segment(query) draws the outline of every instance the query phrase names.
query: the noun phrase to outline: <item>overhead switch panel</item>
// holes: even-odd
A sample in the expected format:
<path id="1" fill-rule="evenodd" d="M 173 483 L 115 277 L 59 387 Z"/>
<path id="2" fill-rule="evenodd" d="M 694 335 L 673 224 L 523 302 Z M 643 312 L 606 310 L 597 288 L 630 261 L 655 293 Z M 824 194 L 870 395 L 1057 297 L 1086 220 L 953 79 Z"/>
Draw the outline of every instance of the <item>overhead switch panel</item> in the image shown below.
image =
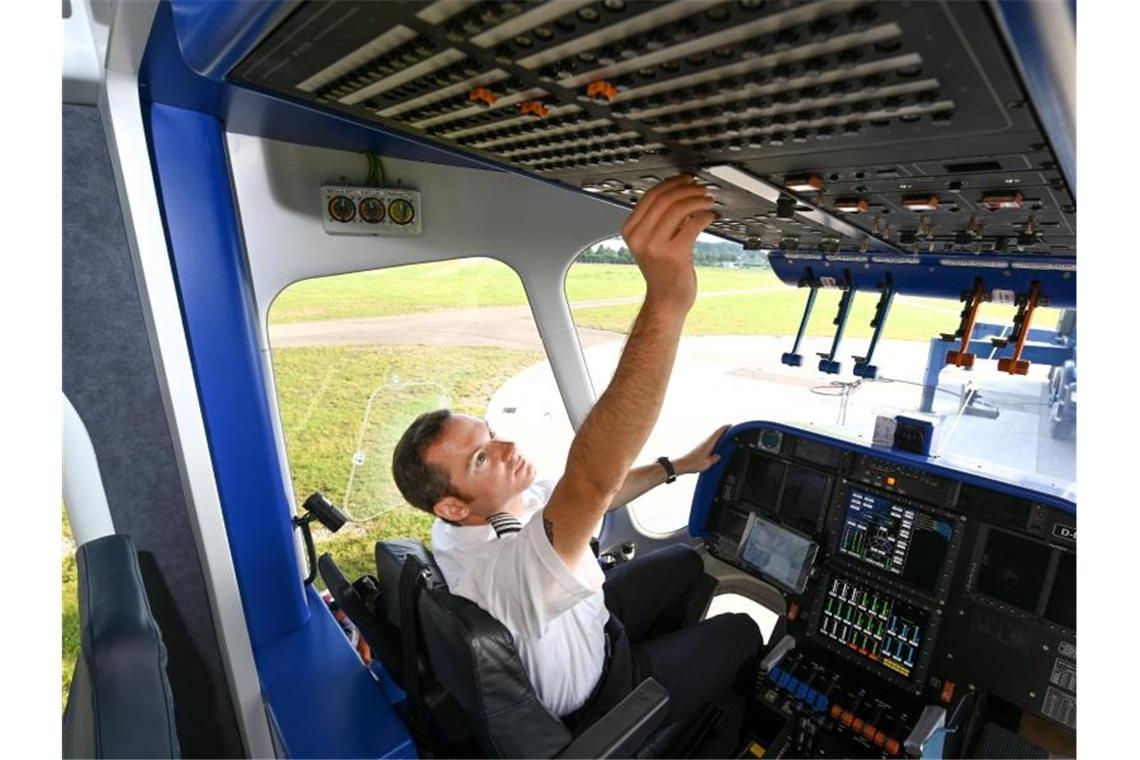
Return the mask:
<path id="1" fill-rule="evenodd" d="M 228 76 L 232 81 L 332 111 L 629 205 L 657 178 L 686 170 L 712 182 L 705 168 L 732 165 L 787 193 L 787 197 L 764 199 L 732 185 L 718 191 L 720 217 L 710 231 L 750 247 L 878 251 L 926 256 L 962 250 L 981 255 L 1003 252 L 1015 240 L 1018 254 L 1075 256 L 1076 205 L 1015 68 L 990 3 L 748 0 L 483 0 L 390 1 L 330 0 L 301 2 Z"/>

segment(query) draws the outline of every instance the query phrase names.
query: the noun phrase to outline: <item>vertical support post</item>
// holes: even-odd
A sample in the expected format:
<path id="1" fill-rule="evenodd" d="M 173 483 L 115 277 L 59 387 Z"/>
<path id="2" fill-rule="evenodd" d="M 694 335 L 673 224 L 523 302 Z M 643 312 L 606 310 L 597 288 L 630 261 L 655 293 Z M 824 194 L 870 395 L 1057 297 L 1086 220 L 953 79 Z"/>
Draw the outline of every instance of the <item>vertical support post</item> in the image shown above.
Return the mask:
<path id="1" fill-rule="evenodd" d="M 1019 309 L 1014 318 L 1013 334 L 1009 340 L 1015 340 L 1015 348 L 1012 356 L 998 360 L 998 370 L 1013 375 L 1026 375 L 1031 362 L 1021 359 L 1033 314 L 1038 304 L 1040 293 L 1040 282 L 1035 280 L 1031 284 L 1030 292 L 1018 299 Z M 1009 341 L 1002 339 L 1003 346 Z M 994 344 L 998 345 L 998 339 L 994 339 Z"/>
<path id="2" fill-rule="evenodd" d="M 970 343 L 975 326 L 978 311 L 984 297 L 983 278 L 976 277 L 972 291 L 964 291 L 960 297 L 965 303 L 961 316 L 961 320 L 958 330 L 952 335 L 942 335 L 943 340 L 952 341 L 957 338 L 961 338 L 961 344 L 959 350 L 949 350 L 945 357 L 945 363 L 967 369 L 971 369 L 974 363 L 975 355 L 969 351 Z"/>
<path id="3" fill-rule="evenodd" d="M 931 338 L 926 367 L 923 380 L 922 396 L 919 407 L 919 412 L 928 413 L 933 412 L 933 404 L 940 373 L 945 365 L 945 352 L 948 346 L 954 345 L 939 338 Z"/>
<path id="4" fill-rule="evenodd" d="M 809 292 L 801 322 L 792 348 L 790 352 L 785 352 L 781 357 L 781 363 L 790 366 L 802 366 L 802 355 L 798 353 L 801 342 L 805 334 L 810 317 L 813 310 L 819 287 L 819 281 L 815 278 L 811 267 L 806 267 L 805 275 L 799 282 L 800 287 L 809 287 Z"/>
<path id="5" fill-rule="evenodd" d="M 822 373 L 837 374 L 841 371 L 842 363 L 835 360 L 843 337 L 853 301 L 855 292 L 849 270 L 844 270 L 843 292 L 839 302 L 837 315 L 833 323 L 836 327 L 836 332 L 829 352 L 817 354 L 821 357 L 818 368 Z"/>
<path id="6" fill-rule="evenodd" d="M 895 293 L 892 276 L 888 271 L 879 287 L 881 295 L 876 305 L 874 315 L 870 324 L 874 331 L 865 356 L 852 356 L 857 361 L 852 373 L 856 376 L 872 380 L 877 378 L 878 371 L 876 366 L 871 363 L 875 351 L 885 326 Z"/>

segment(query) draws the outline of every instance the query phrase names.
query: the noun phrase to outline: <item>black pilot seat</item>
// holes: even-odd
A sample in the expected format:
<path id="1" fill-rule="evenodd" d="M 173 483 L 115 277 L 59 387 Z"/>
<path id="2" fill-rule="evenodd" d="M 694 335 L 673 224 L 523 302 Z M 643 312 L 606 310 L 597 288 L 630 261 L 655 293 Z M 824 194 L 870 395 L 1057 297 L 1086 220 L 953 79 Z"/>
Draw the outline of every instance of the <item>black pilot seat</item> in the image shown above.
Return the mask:
<path id="1" fill-rule="evenodd" d="M 421 751 L 437 756 L 537 757 L 672 757 L 693 755 L 720 716 L 722 708 L 712 704 L 681 720 L 666 724 L 668 697 L 663 687 L 651 678 L 642 682 L 621 702 L 594 724 L 573 730 L 544 707 L 533 690 L 508 629 L 474 603 L 450 593 L 430 552 L 417 540 L 396 540 L 376 543 L 376 556 L 379 580 L 367 575 L 350 584 L 328 553 L 317 563 L 326 585 L 346 614 L 357 626 L 389 674 L 408 695 L 403 714 Z"/>

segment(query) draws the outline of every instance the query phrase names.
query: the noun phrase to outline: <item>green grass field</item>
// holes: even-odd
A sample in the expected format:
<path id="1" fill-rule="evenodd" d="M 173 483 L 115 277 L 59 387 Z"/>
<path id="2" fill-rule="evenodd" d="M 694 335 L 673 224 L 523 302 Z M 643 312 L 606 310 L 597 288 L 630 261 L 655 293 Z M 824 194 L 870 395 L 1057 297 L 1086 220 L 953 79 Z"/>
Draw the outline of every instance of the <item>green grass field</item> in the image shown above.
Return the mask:
<path id="1" fill-rule="evenodd" d="M 391 447 L 414 414 L 444 405 L 462 412 L 482 414 L 491 395 L 511 376 L 544 358 L 542 352 L 487 348 L 405 346 L 288 348 L 271 352 L 294 492 L 299 502 L 317 489 L 358 519 L 333 536 L 317 528 L 318 551 L 331 551 L 350 578 L 374 570 L 374 541 L 398 536 L 429 540 L 431 517 L 402 503 L 390 481 Z M 506 265 L 487 259 L 470 259 L 330 277 L 293 284 L 275 302 L 269 315 L 272 324 L 400 314 L 451 309 L 525 304 L 525 295 L 517 276 Z M 700 268 L 698 274 L 701 295 L 686 324 L 686 335 L 795 335 L 807 291 L 788 288 L 745 294 L 725 292 L 782 287 L 771 271 Z M 960 305 L 954 301 L 899 297 L 893 308 L 884 337 L 920 341 L 956 329 Z M 643 295 L 644 283 L 634 266 L 589 264 L 572 267 L 565 283 L 571 303 Z M 62 561 L 63 591 L 63 688 L 64 700 L 78 651 L 78 616 L 75 555 L 65 552 Z M 574 308 L 578 325 L 627 333 L 638 305 L 634 304 Z M 808 331 L 814 335 L 831 335 L 839 292 L 821 292 Z M 857 296 L 846 334 L 867 338 L 876 296 L 864 293 Z M 1009 324 L 1013 308 L 986 305 L 982 318 Z M 1041 309 L 1034 324 L 1055 325 L 1057 310 Z M 353 456 L 362 438 L 367 455 L 353 473 Z M 353 488 L 346 504 L 344 491 L 352 472 Z M 371 398 L 368 425 L 361 426 Z M 63 533 L 70 538 L 65 516 Z"/>
<path id="2" fill-rule="evenodd" d="M 386 316 L 449 309 L 519 305 L 527 303 L 519 277 L 506 265 L 490 259 L 464 259 L 319 278 L 295 283 L 278 296 L 270 311 L 271 324 L 280 324 L 337 319 Z M 567 276 L 566 289 L 570 302 L 640 295 L 644 293 L 644 283 L 636 267 L 604 264 L 583 264 L 572 267 Z M 769 270 L 737 270 L 701 267 L 699 277 L 702 290 L 707 292 L 771 286 L 780 284 Z"/>
<path id="3" fill-rule="evenodd" d="M 382 316 L 462 308 L 523 305 L 526 297 L 517 275 L 507 266 L 491 259 L 466 259 L 327 277 L 295 283 L 280 295 L 270 310 L 271 324 Z M 700 296 L 686 324 L 686 335 L 794 335 L 801 317 L 807 291 L 782 285 L 770 270 L 699 267 L 698 274 Z M 897 297 L 884 335 L 885 339 L 926 340 L 942 332 L 953 332 L 957 326 L 960 303 L 944 299 Z M 645 285 L 636 267 L 605 264 L 580 264 L 570 268 L 565 287 L 571 306 L 586 301 L 643 295 Z M 636 303 L 573 308 L 579 326 L 626 332 L 637 310 Z M 839 291 L 821 291 L 809 327 L 809 335 L 831 335 Z M 870 337 L 875 294 L 859 293 L 852 311 L 846 335 L 856 338 Z M 986 304 L 981 318 L 1010 323 L 1014 309 Z M 1058 315 L 1055 309 L 1039 309 L 1035 324 L 1053 326 Z M 731 291 L 774 288 L 771 291 L 733 295 Z"/>
<path id="4" fill-rule="evenodd" d="M 62 560 L 61 578 L 62 584 L 62 707 L 66 706 L 67 693 L 70 686 L 72 675 L 79 652 L 79 616 L 77 592 L 77 565 L 74 551 L 65 551 Z M 65 545 L 71 541 L 71 533 L 65 510 L 62 519 L 62 535 Z"/>

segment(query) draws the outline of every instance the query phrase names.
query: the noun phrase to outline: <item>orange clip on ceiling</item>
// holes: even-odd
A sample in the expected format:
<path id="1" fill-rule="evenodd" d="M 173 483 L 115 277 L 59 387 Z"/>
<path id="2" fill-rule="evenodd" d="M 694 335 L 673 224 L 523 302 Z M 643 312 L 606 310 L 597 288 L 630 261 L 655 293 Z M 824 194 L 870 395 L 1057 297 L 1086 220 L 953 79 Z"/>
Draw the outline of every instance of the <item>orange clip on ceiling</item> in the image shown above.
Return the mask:
<path id="1" fill-rule="evenodd" d="M 589 83 L 586 89 L 586 95 L 590 98 L 597 100 L 604 100 L 610 102 L 614 101 L 618 95 L 618 90 L 614 85 L 605 80 L 600 80 Z"/>
<path id="2" fill-rule="evenodd" d="M 482 107 L 488 107 L 494 104 L 498 99 L 496 95 L 485 87 L 477 87 L 469 93 L 468 100 Z"/>
<path id="3" fill-rule="evenodd" d="M 538 118 L 542 118 L 546 117 L 548 113 L 548 109 L 542 102 L 535 100 L 527 100 L 520 104 L 520 113 L 523 115 L 530 115 Z"/>

